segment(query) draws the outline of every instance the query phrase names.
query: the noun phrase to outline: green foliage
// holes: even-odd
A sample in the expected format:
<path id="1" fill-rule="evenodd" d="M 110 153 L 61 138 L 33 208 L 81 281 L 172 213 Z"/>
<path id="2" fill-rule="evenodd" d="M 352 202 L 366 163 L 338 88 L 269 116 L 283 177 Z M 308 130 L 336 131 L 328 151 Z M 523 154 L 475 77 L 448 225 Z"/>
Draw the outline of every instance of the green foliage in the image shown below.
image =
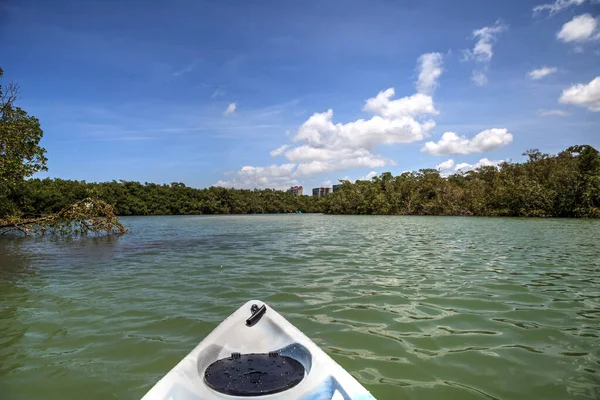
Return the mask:
<path id="1" fill-rule="evenodd" d="M 502 163 L 497 167 L 485 166 L 473 171 L 444 177 L 435 169 L 426 169 L 394 176 L 387 172 L 368 181 L 344 182 L 341 190 L 322 199 L 306 196 L 297 197 L 285 192 L 274 190 L 242 190 L 213 187 L 206 189 L 193 189 L 181 183 L 159 184 L 122 181 L 95 183 L 57 179 L 29 179 L 18 186 L 10 200 L 27 215 L 56 213 L 69 205 L 89 197 L 97 198 L 113 205 L 118 215 L 246 214 L 256 213 L 317 212 L 341 214 L 430 215 L 521 216 L 554 217 L 600 217 L 600 155 L 592 146 L 572 146 L 556 155 L 544 154 L 536 150 L 525 152 L 527 159 L 524 163 Z"/>
<path id="2" fill-rule="evenodd" d="M 22 109 L 14 105 L 18 94 L 18 86 L 13 83 L 6 85 L 0 85 L 0 215 L 5 215 L 16 211 L 14 205 L 8 201 L 8 197 L 18 184 L 28 177 L 39 171 L 46 170 L 45 148 L 38 146 L 43 134 L 38 120 L 34 117 L 29 115 Z M 4 75 L 0 67 L 0 79 Z"/>
<path id="3" fill-rule="evenodd" d="M 89 197 L 98 198 L 114 206 L 117 214 L 122 216 L 139 215 L 173 215 L 283 213 L 300 211 L 307 213 L 322 211 L 322 202 L 310 196 L 297 196 L 281 191 L 268 189 L 262 190 L 243 190 L 212 187 L 205 189 L 195 189 L 180 183 L 163 184 L 145 183 L 126 181 L 117 181 L 97 183 L 47 178 L 42 180 L 38 179 L 30 179 L 23 182 L 11 198 L 15 205 L 27 215 L 48 214 L 58 212 L 68 205 Z"/>
<path id="4" fill-rule="evenodd" d="M 306 196 L 297 197 L 285 192 L 274 190 L 242 190 L 213 187 L 206 189 L 193 189 L 181 183 L 159 184 L 122 181 L 95 183 L 57 179 L 28 179 L 17 186 L 10 199 L 25 215 L 50 214 L 59 212 L 70 204 L 92 197 L 113 205 L 118 215 L 248 214 L 256 213 L 321 212 L 336 214 L 435 215 L 515 216 L 560 217 L 600 217 L 600 155 L 592 146 L 572 146 L 556 155 L 544 154 L 535 149 L 525 153 L 527 160 L 522 163 L 502 163 L 498 167 L 484 166 L 475 171 L 443 177 L 436 169 L 426 169 L 394 176 L 387 172 L 368 181 L 344 182 L 341 190 L 322 199 Z"/>
<path id="5" fill-rule="evenodd" d="M 444 178 L 437 170 L 427 169 L 416 172 L 407 172 L 395 177 L 388 172 L 369 181 L 344 182 L 343 189 L 327 197 L 324 202 L 323 212 L 334 214 L 466 215 L 489 216 L 581 217 L 600 217 L 600 157 L 597 150 L 587 145 L 571 146 L 557 155 L 542 154 L 539 150 L 528 150 L 525 154 L 527 161 L 523 163 L 502 163 L 497 167 L 487 166 L 462 174 L 457 174 Z"/>

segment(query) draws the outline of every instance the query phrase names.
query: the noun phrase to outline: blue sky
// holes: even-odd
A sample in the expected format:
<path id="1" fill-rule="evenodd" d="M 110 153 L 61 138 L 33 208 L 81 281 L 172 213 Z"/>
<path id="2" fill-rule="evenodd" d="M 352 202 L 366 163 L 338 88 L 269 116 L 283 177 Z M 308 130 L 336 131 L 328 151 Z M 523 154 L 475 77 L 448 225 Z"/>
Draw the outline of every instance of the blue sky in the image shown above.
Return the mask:
<path id="1" fill-rule="evenodd" d="M 522 151 L 533 147 L 552 154 L 574 144 L 590 144 L 600 149 L 600 3 L 596 0 L 483 1 L 478 0 L 260 1 L 112 1 L 6 0 L 0 3 L 0 64 L 5 72 L 4 83 L 13 80 L 21 85 L 20 105 L 41 120 L 50 172 L 38 175 L 92 181 L 120 179 L 163 183 L 177 181 L 191 186 L 284 187 L 298 183 L 310 188 L 342 178 L 355 179 L 386 171 L 394 173 L 438 166 L 445 174 L 507 159 L 520 161 Z"/>

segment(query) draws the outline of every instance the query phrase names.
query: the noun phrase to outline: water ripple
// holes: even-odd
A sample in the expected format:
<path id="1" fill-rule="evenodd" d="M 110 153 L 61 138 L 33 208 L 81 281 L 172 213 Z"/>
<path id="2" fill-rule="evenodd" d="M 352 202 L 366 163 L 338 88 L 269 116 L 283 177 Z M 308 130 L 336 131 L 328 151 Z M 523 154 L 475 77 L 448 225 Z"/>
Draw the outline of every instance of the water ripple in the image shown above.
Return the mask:
<path id="1" fill-rule="evenodd" d="M 381 399 L 595 399 L 600 397 L 600 221 L 422 217 L 344 217 L 303 215 L 297 216 L 150 217 L 124 219 L 133 232 L 123 237 L 79 240 L 45 239 L 0 240 L 0 383 L 10 399 L 60 399 L 77 392 L 93 399 L 138 398 L 233 310 L 250 298 L 262 298 L 286 316 Z"/>

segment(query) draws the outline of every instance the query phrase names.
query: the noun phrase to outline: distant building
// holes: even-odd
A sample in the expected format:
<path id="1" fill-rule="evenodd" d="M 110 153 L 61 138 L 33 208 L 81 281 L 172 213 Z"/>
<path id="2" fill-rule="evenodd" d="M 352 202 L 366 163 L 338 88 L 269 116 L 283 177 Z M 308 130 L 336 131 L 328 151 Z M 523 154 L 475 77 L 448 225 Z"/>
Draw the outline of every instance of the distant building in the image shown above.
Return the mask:
<path id="1" fill-rule="evenodd" d="M 332 188 L 328 187 L 325 187 L 321 186 L 321 187 L 313 189 L 313 196 L 319 198 L 325 197 L 327 195 L 331 193 L 332 193 Z"/>
<path id="2" fill-rule="evenodd" d="M 303 187 L 301 186 L 293 186 L 286 192 L 288 192 L 295 196 L 302 196 L 303 194 Z"/>
<path id="3" fill-rule="evenodd" d="M 339 190 L 341 190 L 343 186 L 343 184 L 335 184 L 337 185 L 333 185 L 332 191 L 335 193 L 336 192 Z"/>

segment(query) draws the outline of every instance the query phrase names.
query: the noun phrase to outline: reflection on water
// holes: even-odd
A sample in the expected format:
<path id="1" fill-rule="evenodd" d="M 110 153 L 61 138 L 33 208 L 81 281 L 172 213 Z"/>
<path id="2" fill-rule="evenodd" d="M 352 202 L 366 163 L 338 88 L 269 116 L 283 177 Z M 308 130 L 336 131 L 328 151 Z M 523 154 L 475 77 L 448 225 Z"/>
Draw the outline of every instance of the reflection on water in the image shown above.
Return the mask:
<path id="1" fill-rule="evenodd" d="M 138 398 L 233 310 L 250 298 L 259 298 L 272 304 L 381 399 L 521 399 L 600 399 L 600 221 L 422 217 L 347 217 L 287 215 L 279 216 L 175 217 L 125 218 L 132 233 L 118 238 L 63 239 L 59 238 L 3 238 L 0 242 L 0 393 L 2 399 Z"/>

